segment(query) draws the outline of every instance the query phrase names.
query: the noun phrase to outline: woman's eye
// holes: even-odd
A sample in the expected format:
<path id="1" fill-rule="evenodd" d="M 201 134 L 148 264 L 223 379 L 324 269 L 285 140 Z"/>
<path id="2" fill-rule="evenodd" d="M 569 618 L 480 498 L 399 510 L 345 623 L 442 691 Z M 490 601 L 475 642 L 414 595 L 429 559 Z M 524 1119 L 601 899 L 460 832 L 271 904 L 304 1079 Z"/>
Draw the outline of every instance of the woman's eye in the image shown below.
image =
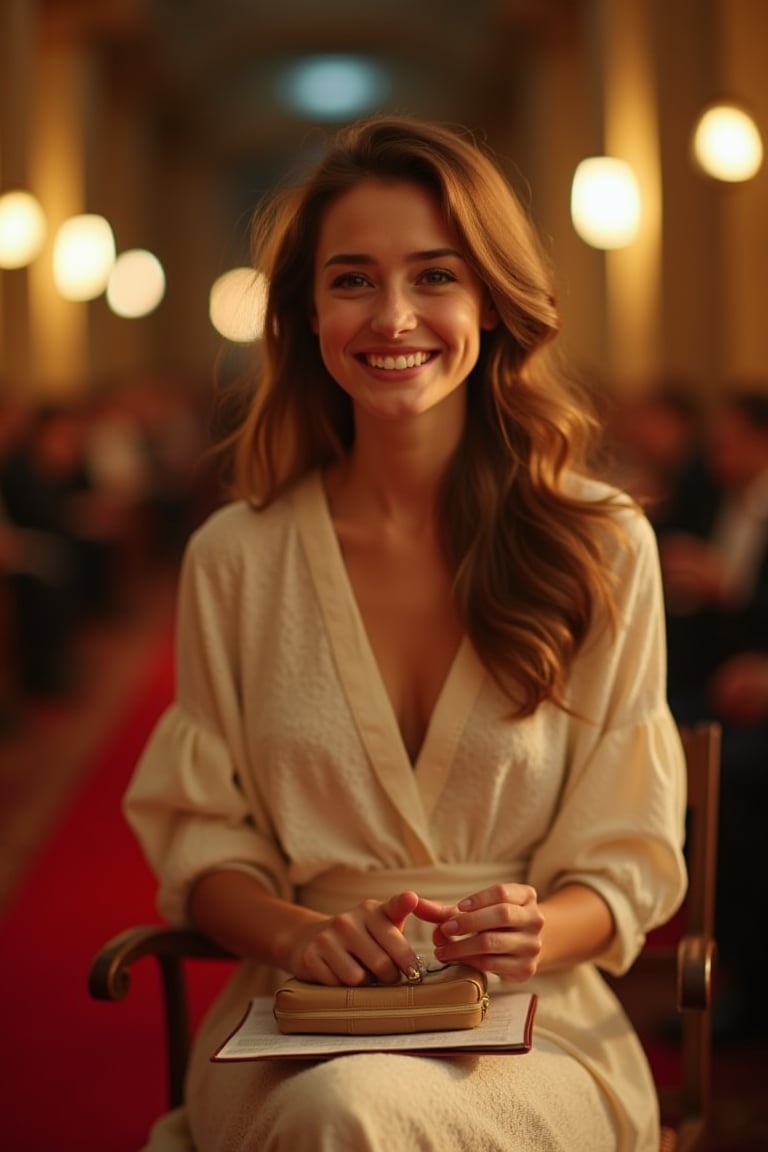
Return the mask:
<path id="1" fill-rule="evenodd" d="M 331 288 L 358 288 L 366 286 L 368 282 L 366 278 L 361 274 L 356 272 L 347 272 L 341 274 L 333 279 L 331 283 Z"/>
<path id="2" fill-rule="evenodd" d="M 422 275 L 422 280 L 429 285 L 439 285 L 456 281 L 456 276 L 450 270 L 439 268 L 433 268 L 425 271 Z"/>

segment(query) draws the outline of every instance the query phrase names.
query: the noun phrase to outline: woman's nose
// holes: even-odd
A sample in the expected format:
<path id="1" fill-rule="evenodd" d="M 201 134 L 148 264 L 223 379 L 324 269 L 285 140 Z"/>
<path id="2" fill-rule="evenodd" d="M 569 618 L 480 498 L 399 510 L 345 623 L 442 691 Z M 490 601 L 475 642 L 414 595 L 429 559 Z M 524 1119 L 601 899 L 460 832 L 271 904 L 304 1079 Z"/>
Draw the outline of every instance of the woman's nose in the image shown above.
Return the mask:
<path id="1" fill-rule="evenodd" d="M 417 324 L 413 307 L 406 294 L 400 291 L 392 290 L 379 297 L 371 320 L 371 328 L 378 333 L 388 336 L 394 336 L 406 331 L 412 330 Z"/>

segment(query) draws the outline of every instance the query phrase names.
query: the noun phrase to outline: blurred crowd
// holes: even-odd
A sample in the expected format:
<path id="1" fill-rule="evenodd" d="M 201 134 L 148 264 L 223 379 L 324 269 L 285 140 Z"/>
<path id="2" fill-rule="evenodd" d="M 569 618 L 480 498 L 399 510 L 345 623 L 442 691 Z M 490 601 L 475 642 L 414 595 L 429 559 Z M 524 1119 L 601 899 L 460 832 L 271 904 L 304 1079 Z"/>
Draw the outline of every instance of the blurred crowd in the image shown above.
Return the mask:
<path id="1" fill-rule="evenodd" d="M 657 534 L 666 602 L 669 701 L 676 719 L 683 724 L 716 719 L 722 727 L 716 930 L 720 962 L 715 1017 L 716 1039 L 768 1043 L 768 999 L 763 978 L 762 919 L 768 909 L 768 891 L 762 845 L 768 801 L 768 379 L 735 381 L 712 401 L 680 381 L 669 381 L 649 391 L 615 403 L 608 422 L 613 451 L 615 478 L 643 504 Z"/>
<path id="2" fill-rule="evenodd" d="M 0 733 L 13 729 L 23 702 L 30 698 L 67 696 L 78 688 L 77 640 L 84 623 L 91 619 L 118 616 L 125 608 L 126 581 L 142 566 L 177 562 L 188 535 L 216 500 L 214 481 L 205 463 L 208 440 L 207 413 L 198 390 L 177 380 L 138 381 L 85 400 L 32 403 L 0 395 Z"/>

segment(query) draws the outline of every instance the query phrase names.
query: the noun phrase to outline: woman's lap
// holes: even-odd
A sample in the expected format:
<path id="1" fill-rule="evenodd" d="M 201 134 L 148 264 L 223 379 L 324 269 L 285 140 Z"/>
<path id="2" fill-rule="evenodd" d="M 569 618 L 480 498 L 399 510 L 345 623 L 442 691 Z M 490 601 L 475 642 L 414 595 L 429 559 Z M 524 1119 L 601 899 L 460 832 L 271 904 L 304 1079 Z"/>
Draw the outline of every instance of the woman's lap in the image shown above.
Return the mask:
<path id="1" fill-rule="evenodd" d="M 606 1102 L 590 1074 L 575 1061 L 557 1050 L 543 1045 L 522 1056 L 426 1058 L 394 1054 L 365 1054 L 312 1064 L 293 1062 L 249 1062 L 236 1065 L 211 1065 L 188 1095 L 190 1119 L 197 1152 L 390 1152 L 397 1148 L 441 1152 L 563 1152 L 589 1147 L 592 1152 L 612 1152 L 616 1145 L 616 1135 Z"/>

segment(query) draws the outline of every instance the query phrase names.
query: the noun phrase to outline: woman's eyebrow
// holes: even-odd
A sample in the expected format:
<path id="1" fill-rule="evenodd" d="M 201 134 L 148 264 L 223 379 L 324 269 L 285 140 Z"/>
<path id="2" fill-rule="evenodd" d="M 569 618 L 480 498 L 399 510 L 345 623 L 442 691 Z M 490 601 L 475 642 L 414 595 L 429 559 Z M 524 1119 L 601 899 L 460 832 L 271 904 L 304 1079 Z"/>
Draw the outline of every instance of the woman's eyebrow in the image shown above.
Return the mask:
<path id="1" fill-rule="evenodd" d="M 441 247 L 433 249 L 411 253 L 406 256 L 407 262 L 418 262 L 449 257 L 464 259 L 462 253 L 451 247 Z M 377 262 L 372 257 L 364 254 L 354 253 L 340 253 L 329 256 L 324 263 L 325 267 L 339 264 L 352 265 L 370 265 Z"/>

